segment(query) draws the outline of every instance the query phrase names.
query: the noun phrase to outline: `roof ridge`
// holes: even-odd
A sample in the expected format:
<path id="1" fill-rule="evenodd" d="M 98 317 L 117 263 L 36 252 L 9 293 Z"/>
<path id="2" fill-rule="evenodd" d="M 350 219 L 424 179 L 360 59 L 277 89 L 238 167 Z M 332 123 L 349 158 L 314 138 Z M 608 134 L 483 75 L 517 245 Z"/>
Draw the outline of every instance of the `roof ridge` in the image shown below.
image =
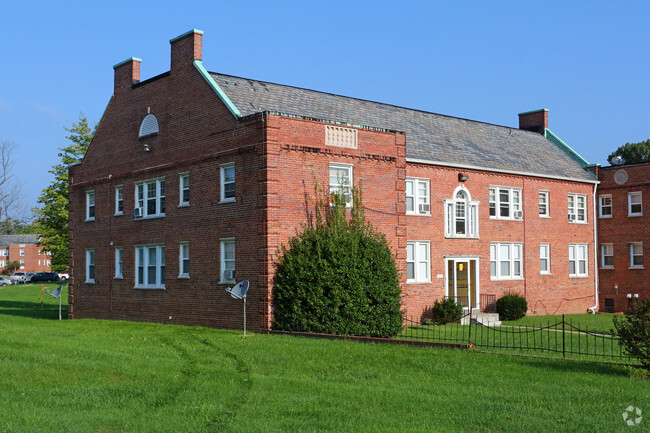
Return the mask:
<path id="1" fill-rule="evenodd" d="M 323 91 L 290 85 L 277 83 L 227 74 L 208 71 L 209 74 L 218 76 L 236 78 L 238 79 L 254 81 L 259 83 L 290 88 L 333 96 L 348 99 L 380 105 L 395 108 L 443 117 L 451 119 L 460 120 L 507 129 L 520 131 L 524 133 L 539 135 L 539 133 L 520 129 L 515 127 L 486 122 L 477 120 L 454 116 L 413 108 L 392 104 L 366 99 L 349 96 Z"/>

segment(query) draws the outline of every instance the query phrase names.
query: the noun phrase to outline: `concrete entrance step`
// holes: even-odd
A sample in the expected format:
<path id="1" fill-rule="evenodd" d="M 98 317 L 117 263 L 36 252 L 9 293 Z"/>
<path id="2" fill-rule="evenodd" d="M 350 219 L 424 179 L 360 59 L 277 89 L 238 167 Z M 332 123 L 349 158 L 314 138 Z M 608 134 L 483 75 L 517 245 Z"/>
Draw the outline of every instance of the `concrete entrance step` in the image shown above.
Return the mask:
<path id="1" fill-rule="evenodd" d="M 501 326 L 501 323 L 499 319 L 499 315 L 496 313 L 487 313 L 481 312 L 476 309 L 472 311 L 472 323 L 477 324 L 481 324 L 485 326 Z M 469 325 L 469 316 L 464 316 L 461 320 L 461 325 Z"/>

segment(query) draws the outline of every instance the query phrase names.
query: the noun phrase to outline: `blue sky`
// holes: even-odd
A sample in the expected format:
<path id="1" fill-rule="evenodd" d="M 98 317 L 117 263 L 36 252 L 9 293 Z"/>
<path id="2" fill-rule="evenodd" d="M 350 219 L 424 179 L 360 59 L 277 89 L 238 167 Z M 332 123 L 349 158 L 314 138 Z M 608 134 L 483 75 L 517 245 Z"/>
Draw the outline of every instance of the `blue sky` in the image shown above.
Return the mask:
<path id="1" fill-rule="evenodd" d="M 550 129 L 592 163 L 607 165 L 606 156 L 622 144 L 650 139 L 650 58 L 650 2 L 556 1 L 532 2 L 510 1 L 369 1 L 288 2 L 280 1 L 178 1 L 46 2 L 38 0 L 26 3 L 10 2 L 2 6 L 0 37 L 0 139 L 17 143 L 16 170 L 28 207 L 34 207 L 39 193 L 52 179 L 48 171 L 57 160 L 58 148 L 66 146 L 66 131 L 83 111 L 91 122 L 99 121 L 113 90 L 113 65 L 133 56 L 142 59 L 142 80 L 169 70 L 170 39 L 192 29 L 204 30 L 203 64 L 210 71 L 307 88 L 513 127 L 518 125 L 517 113 L 542 108 L 549 109 Z"/>

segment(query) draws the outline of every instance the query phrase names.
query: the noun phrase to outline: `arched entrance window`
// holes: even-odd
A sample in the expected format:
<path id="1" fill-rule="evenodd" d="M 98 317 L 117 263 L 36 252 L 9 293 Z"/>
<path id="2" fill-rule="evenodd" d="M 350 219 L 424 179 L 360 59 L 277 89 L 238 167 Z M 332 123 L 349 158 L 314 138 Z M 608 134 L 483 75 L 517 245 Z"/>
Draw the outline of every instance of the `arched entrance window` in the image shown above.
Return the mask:
<path id="1" fill-rule="evenodd" d="M 469 191 L 462 185 L 455 190 L 451 199 L 445 200 L 445 236 L 455 238 L 475 238 L 479 237 L 478 222 L 478 201 L 472 201 Z"/>

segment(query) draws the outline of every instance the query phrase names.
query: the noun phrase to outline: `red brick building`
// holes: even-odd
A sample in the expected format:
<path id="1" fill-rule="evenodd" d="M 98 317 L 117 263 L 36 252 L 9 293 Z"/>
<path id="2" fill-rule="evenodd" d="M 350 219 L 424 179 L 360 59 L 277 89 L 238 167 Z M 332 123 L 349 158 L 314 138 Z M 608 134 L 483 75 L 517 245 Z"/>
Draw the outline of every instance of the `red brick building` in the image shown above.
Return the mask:
<path id="1" fill-rule="evenodd" d="M 585 311 L 595 305 L 594 201 L 596 177 L 585 169 L 587 163 L 548 130 L 548 110 L 520 114 L 520 129 L 494 125 L 298 88 L 208 72 L 202 65 L 202 32 L 194 30 L 171 40 L 171 71 L 140 82 L 140 59 L 132 58 L 115 66 L 115 91 L 83 162 L 70 168 L 70 317 L 98 317 L 240 328 L 243 319 L 241 304 L 223 291 L 235 281 L 249 279 L 248 323 L 259 329 L 269 329 L 272 317 L 272 281 L 278 250 L 306 219 L 306 202 L 316 182 L 338 191 L 361 181 L 367 218 L 390 240 L 402 276 L 403 304 L 409 315 L 418 315 L 443 296 L 455 296 L 468 307 L 481 308 L 508 290 L 526 295 L 532 314 Z"/>
<path id="2" fill-rule="evenodd" d="M 20 270 L 26 272 L 34 273 L 39 272 L 50 272 L 50 256 L 46 254 L 38 244 L 40 237 L 39 235 L 0 235 L 0 269 L 4 269 L 9 261 L 18 261 L 20 264 Z"/>
<path id="3" fill-rule="evenodd" d="M 601 183 L 598 188 L 599 295 L 600 311 L 615 312 L 625 312 L 632 302 L 648 290 L 650 278 L 650 270 L 644 267 L 644 252 L 650 245 L 650 208 L 642 199 L 650 197 L 650 164 L 638 164 L 636 165 L 615 166 L 599 168 L 598 177 Z"/>

